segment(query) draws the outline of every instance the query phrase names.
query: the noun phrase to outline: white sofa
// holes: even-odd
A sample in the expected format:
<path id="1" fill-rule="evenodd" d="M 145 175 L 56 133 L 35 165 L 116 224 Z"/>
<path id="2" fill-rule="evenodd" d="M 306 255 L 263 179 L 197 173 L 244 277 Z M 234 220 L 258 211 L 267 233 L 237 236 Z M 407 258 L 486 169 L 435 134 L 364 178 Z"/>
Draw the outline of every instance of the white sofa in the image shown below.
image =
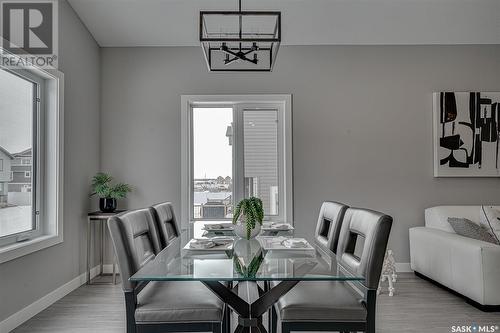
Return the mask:
<path id="1" fill-rule="evenodd" d="M 494 244 L 457 235 L 447 221 L 448 217 L 462 217 L 478 223 L 480 216 L 480 206 L 439 206 L 426 209 L 425 214 L 425 227 L 416 227 L 409 230 L 411 265 L 412 270 L 445 286 L 468 298 L 471 303 L 483 310 L 500 310 L 500 246 Z"/>

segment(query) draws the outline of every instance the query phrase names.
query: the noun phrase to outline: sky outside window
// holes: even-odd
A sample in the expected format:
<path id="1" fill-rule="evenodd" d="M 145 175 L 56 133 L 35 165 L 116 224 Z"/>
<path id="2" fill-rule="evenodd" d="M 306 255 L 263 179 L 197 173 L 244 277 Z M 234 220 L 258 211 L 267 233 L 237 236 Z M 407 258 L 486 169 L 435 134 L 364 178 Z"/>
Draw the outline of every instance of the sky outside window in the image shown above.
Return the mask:
<path id="1" fill-rule="evenodd" d="M 12 153 L 16 153 L 32 147 L 32 126 L 33 94 L 33 84 L 26 80 L 17 76 L 0 69 L 0 146 Z"/>
<path id="2" fill-rule="evenodd" d="M 214 179 L 220 176 L 224 177 L 228 176 L 232 178 L 232 146 L 229 145 L 229 139 L 226 135 L 228 126 L 231 126 L 233 118 L 233 112 L 232 108 L 193 108 L 193 132 L 194 172 L 194 179 L 200 179 L 209 178 Z"/>

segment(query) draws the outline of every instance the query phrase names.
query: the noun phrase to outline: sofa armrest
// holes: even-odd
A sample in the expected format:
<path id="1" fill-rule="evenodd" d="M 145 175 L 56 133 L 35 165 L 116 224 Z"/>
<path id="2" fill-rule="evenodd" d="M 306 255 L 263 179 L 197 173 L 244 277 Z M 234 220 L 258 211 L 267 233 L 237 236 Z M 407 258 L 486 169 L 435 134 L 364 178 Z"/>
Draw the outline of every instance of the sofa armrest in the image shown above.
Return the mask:
<path id="1" fill-rule="evenodd" d="M 490 243 L 465 237 L 433 228 L 422 227 L 410 228 L 410 245 L 411 265 L 412 269 L 421 273 L 483 305 L 500 305 L 500 291 L 498 287 L 500 279 L 500 246 Z"/>

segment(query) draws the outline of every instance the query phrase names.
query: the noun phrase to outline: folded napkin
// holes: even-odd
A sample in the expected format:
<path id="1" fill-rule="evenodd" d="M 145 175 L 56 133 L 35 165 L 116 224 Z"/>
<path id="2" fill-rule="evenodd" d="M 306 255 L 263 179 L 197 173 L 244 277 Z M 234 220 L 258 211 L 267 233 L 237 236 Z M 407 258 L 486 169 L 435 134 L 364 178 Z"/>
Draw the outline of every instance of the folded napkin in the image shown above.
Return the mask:
<path id="1" fill-rule="evenodd" d="M 208 224 L 204 226 L 205 230 L 217 229 L 221 229 L 221 225 L 219 224 Z"/>
<path id="2" fill-rule="evenodd" d="M 210 242 L 211 241 L 216 245 L 223 245 L 232 244 L 234 240 L 232 239 L 234 238 L 223 236 L 216 236 L 218 237 L 214 237 L 210 238 Z"/>
<path id="3" fill-rule="evenodd" d="M 228 229 L 232 229 L 232 223 L 223 223 L 221 224 L 208 224 L 204 226 L 204 229 L 207 230 L 215 230 Z"/>
<path id="4" fill-rule="evenodd" d="M 289 225 L 285 223 L 276 223 L 272 224 L 271 228 L 274 229 L 286 230 L 289 229 Z"/>
<path id="5" fill-rule="evenodd" d="M 268 229 L 284 230 L 288 230 L 289 229 L 289 225 L 287 223 L 269 222 L 265 222 L 262 224 L 263 228 Z"/>
<path id="6" fill-rule="evenodd" d="M 282 242 L 282 245 L 288 248 L 304 248 L 308 247 L 308 241 L 302 238 L 290 238 L 288 239 L 287 239 Z"/>
<path id="7" fill-rule="evenodd" d="M 208 239 L 193 239 L 190 243 L 190 248 L 197 249 L 204 249 L 213 248 L 216 244 L 212 241 Z"/>

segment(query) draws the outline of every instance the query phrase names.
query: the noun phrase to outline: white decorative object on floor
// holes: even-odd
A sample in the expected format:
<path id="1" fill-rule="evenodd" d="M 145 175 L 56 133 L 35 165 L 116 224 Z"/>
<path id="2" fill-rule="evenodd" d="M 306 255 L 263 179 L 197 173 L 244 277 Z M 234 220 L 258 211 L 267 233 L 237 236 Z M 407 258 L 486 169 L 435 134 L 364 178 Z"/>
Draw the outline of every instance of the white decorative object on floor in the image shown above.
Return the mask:
<path id="1" fill-rule="evenodd" d="M 382 283 L 388 280 L 388 286 L 389 296 L 393 297 L 395 291 L 394 284 L 396 282 L 397 278 L 395 263 L 394 255 L 392 250 L 387 250 L 385 255 L 384 260 L 379 286 L 377 290 L 377 294 L 380 294 L 382 290 Z"/>

